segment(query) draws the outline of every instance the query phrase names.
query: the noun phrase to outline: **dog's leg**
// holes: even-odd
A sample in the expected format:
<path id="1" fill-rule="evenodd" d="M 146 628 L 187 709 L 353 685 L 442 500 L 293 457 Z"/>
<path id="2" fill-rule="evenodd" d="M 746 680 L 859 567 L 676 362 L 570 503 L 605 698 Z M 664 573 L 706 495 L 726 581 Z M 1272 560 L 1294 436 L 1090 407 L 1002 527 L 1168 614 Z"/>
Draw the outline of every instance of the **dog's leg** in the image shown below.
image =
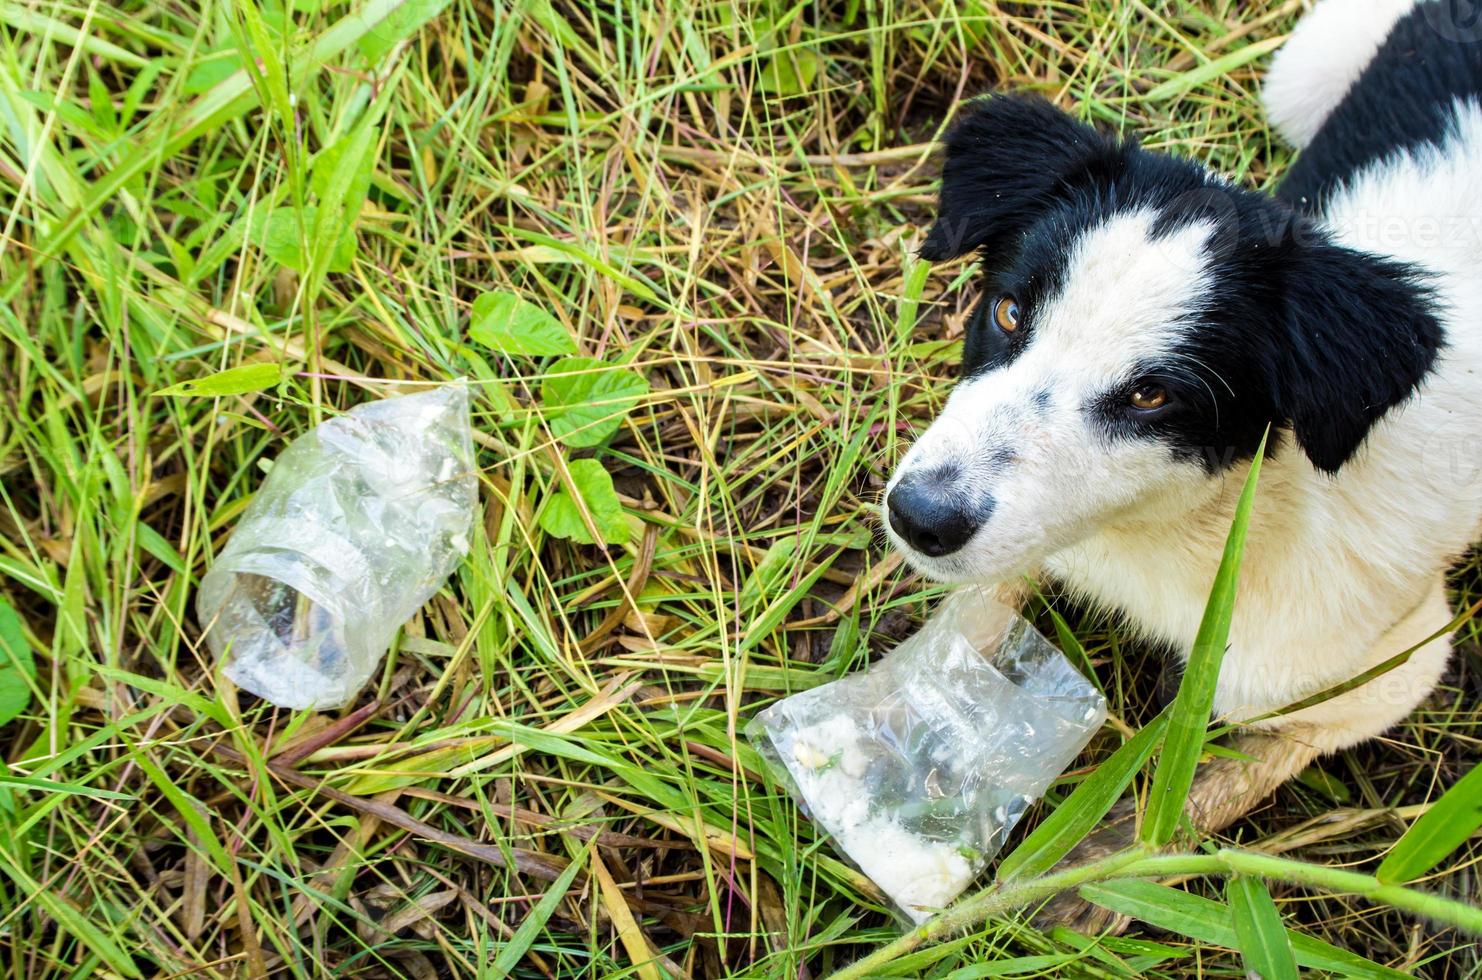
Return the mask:
<path id="1" fill-rule="evenodd" d="M 1243 732 L 1230 745 L 1237 757 L 1219 757 L 1200 766 L 1184 809 L 1199 836 L 1220 832 L 1245 815 L 1316 758 L 1371 739 L 1404 719 L 1436 686 L 1450 653 L 1449 637 L 1442 636 L 1416 649 L 1405 664 L 1326 702 L 1260 724 L 1262 729 Z M 1452 617 L 1439 579 L 1419 607 L 1390 629 L 1356 671 L 1367 670 L 1408 649 L 1445 626 Z M 1136 841 L 1137 801 L 1127 798 L 1115 806 L 1104 825 L 1074 848 L 1062 863 L 1069 867 L 1128 848 Z M 1048 902 L 1035 917 L 1042 927 L 1061 923 L 1088 934 L 1125 928 L 1128 920 L 1086 902 L 1073 893 L 1065 893 Z"/>
<path id="2" fill-rule="evenodd" d="M 1189 794 L 1185 810 L 1195 831 L 1202 835 L 1222 831 L 1274 793 L 1285 782 L 1299 773 L 1323 752 L 1299 730 L 1289 730 L 1277 734 L 1241 733 L 1228 746 L 1239 758 L 1219 757 L 1201 766 Z"/>

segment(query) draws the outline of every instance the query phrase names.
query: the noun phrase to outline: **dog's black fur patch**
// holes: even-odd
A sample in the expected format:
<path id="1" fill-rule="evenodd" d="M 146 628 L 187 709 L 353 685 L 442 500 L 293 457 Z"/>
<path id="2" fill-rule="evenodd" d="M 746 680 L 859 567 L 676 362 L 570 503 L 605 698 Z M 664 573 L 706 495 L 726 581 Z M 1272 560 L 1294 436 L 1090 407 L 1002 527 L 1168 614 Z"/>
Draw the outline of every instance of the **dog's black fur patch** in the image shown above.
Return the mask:
<path id="1" fill-rule="evenodd" d="M 1254 454 L 1268 425 L 1288 429 L 1317 468 L 1334 473 L 1355 453 L 1375 421 L 1411 394 L 1429 369 L 1443 340 L 1429 293 L 1415 269 L 1336 245 L 1312 223 L 1279 199 L 1228 186 L 1197 165 L 1095 131 L 1034 96 L 990 96 L 980 102 L 949 131 L 938 217 L 920 254 L 940 261 L 977 250 L 982 258 L 982 293 L 965 333 L 963 371 L 968 377 L 1003 367 L 1033 341 L 1035 309 L 1064 286 L 1069 250 L 1087 231 L 1114 216 L 1150 208 L 1157 212 L 1154 234 L 1169 234 L 1198 221 L 1214 226 L 1205 248 L 1206 300 L 1186 316 L 1185 338 L 1163 358 L 1114 383 L 1088 407 L 1111 436 L 1158 438 L 1182 458 L 1197 460 L 1214 473 Z M 1169 390 L 1167 408 L 1139 413 L 1126 405 L 1129 389 L 1151 378 Z M 1020 327 L 1008 336 L 993 323 L 991 305 L 1004 293 L 1020 300 Z"/>
<path id="2" fill-rule="evenodd" d="M 1319 210 L 1327 197 L 1362 168 L 1404 150 L 1413 150 L 1427 144 L 1440 145 L 1445 136 L 1455 98 L 1482 97 L 1482 38 L 1460 43 L 1448 40 L 1437 28 L 1438 19 L 1450 17 L 1455 0 L 1420 4 L 1396 23 L 1376 55 L 1288 172 L 1278 190 L 1279 197 L 1312 214 Z"/>
<path id="3" fill-rule="evenodd" d="M 946 151 L 938 215 L 919 254 L 932 261 L 942 261 L 980 248 L 991 254 L 1002 253 L 1055 200 L 1064 187 L 1080 183 L 1093 161 L 1107 159 L 1116 142 L 1070 118 L 1045 100 L 1034 96 L 998 95 L 970 104 L 945 136 Z"/>

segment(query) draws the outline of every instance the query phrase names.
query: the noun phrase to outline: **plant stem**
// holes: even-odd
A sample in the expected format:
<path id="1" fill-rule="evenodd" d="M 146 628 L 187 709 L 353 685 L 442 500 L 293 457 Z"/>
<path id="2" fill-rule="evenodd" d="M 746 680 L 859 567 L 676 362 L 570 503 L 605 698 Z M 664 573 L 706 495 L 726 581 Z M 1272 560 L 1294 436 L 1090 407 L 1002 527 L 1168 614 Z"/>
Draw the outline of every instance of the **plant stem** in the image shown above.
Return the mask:
<path id="1" fill-rule="evenodd" d="M 1024 907 L 1086 883 L 1120 877 L 1117 873 L 1147 857 L 1149 852 L 1141 848 L 1134 848 L 1095 861 L 1026 881 L 994 884 L 962 901 L 890 943 L 832 975 L 831 980 L 855 980 L 875 975 L 882 966 L 928 943 L 941 940 L 973 923 L 993 915 Z"/>
<path id="2" fill-rule="evenodd" d="M 878 974 L 883 966 L 925 944 L 939 941 L 992 916 L 1030 906 L 1056 894 L 1093 882 L 1137 878 L 1241 873 L 1316 887 L 1330 892 L 1355 894 L 1475 934 L 1482 934 L 1482 908 L 1397 885 L 1386 885 L 1370 875 L 1235 849 L 1223 849 L 1214 854 L 1159 854 L 1140 846 L 1098 860 L 1024 882 L 996 883 L 960 902 L 910 932 L 833 974 L 829 980 L 856 980 Z"/>
<path id="3" fill-rule="evenodd" d="M 1219 852 L 1218 857 L 1231 871 L 1317 887 L 1329 892 L 1357 894 L 1377 903 L 1388 905 L 1473 934 L 1482 934 L 1482 908 L 1435 894 L 1397 885 L 1384 883 L 1372 876 L 1343 869 L 1305 863 L 1249 851 L 1226 849 Z"/>

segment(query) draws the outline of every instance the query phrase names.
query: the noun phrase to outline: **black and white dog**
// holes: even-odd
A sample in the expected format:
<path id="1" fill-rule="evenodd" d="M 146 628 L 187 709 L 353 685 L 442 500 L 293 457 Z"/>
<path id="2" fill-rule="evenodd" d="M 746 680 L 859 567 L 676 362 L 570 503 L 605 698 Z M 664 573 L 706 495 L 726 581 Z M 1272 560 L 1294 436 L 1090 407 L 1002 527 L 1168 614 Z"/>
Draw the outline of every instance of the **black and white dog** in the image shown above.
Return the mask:
<path id="1" fill-rule="evenodd" d="M 1274 198 L 1235 187 L 1191 162 L 1153 153 L 1084 126 L 1038 98 L 998 95 L 974 104 L 948 133 L 938 216 L 921 254 L 939 261 L 977 252 L 982 262 L 979 295 L 966 330 L 961 378 L 939 416 L 906 455 L 888 485 L 883 508 L 891 539 L 921 573 L 944 581 L 1007 581 L 1040 571 L 1092 602 L 1116 610 L 1144 636 L 1186 652 L 1194 639 L 1249 462 L 1269 424 L 1274 432 L 1261 478 L 1215 710 L 1226 722 L 1250 720 L 1337 685 L 1442 631 L 1450 620 L 1442 573 L 1482 532 L 1482 23 L 1470 38 L 1447 1 L 1321 0 L 1278 53 L 1263 88 L 1269 119 L 1302 152 Z M 1422 645 L 1404 665 L 1325 703 L 1250 726 L 1237 748 L 1248 760 L 1220 759 L 1204 769 L 1191 796 L 1190 818 L 1205 831 L 1223 828 L 1316 757 L 1378 735 L 1401 720 L 1434 688 L 1450 654 L 1445 636 Z"/>

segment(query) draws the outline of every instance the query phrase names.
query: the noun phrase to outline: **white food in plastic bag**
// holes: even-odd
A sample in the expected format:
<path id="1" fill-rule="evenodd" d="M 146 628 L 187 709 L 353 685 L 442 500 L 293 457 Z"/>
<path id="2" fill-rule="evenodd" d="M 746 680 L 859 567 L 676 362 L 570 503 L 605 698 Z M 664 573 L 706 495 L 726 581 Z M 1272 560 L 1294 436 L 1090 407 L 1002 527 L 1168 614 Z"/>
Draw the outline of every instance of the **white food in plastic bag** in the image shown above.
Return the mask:
<path id="1" fill-rule="evenodd" d="M 1072 761 L 1105 719 L 1105 702 L 1095 688 L 1022 617 L 976 590 L 961 590 L 946 599 L 922 629 L 865 672 L 789 697 L 760 712 L 747 729 L 762 755 L 815 822 L 834 837 L 837 847 L 913 920 L 918 923 L 962 893 L 997 851 L 1018 819 Z"/>
<path id="2" fill-rule="evenodd" d="M 833 830 L 839 847 L 858 867 L 903 909 L 940 907 L 959 894 L 976 875 L 976 871 L 955 845 L 911 833 L 896 819 L 873 806 L 867 791 L 865 756 L 859 746 L 866 738 L 851 717 L 836 715 L 794 733 L 793 759 L 798 765 L 789 767 L 818 824 Z"/>
<path id="3" fill-rule="evenodd" d="M 200 586 L 196 612 L 214 656 L 226 659 L 225 674 L 240 687 L 286 708 L 336 708 L 352 700 L 372 675 L 398 629 L 437 590 L 466 555 L 477 496 L 467 387 L 456 383 L 423 393 L 368 402 L 320 425 L 291 443 L 280 455 Z"/>

